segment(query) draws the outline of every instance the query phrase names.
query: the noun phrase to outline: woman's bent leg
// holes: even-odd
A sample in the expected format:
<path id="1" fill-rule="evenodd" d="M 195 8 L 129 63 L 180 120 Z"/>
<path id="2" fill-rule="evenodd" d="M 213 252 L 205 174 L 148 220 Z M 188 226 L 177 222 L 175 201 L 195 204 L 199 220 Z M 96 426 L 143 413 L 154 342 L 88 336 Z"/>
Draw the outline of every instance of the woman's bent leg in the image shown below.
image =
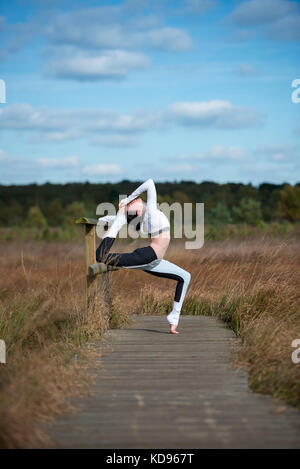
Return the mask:
<path id="1" fill-rule="evenodd" d="M 104 237 L 101 242 L 96 251 L 96 258 L 97 262 L 105 262 L 109 252 L 116 238 L 108 237 Z"/>
<path id="2" fill-rule="evenodd" d="M 115 238 L 104 238 L 102 242 L 98 248 L 96 252 L 96 258 L 98 262 L 103 262 L 109 265 L 112 265 L 120 267 L 139 267 L 148 264 L 157 258 L 156 254 L 152 247 L 148 246 L 149 247 L 139 248 L 130 253 L 107 253 L 112 245 Z"/>

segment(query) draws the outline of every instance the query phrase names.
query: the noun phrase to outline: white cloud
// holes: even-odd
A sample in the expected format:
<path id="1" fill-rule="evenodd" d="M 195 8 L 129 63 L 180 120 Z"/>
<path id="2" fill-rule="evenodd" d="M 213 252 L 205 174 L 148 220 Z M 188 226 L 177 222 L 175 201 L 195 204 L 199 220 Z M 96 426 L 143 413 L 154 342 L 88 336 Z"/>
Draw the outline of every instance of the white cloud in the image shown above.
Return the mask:
<path id="1" fill-rule="evenodd" d="M 0 109 L 0 125 L 2 129 L 44 131 L 61 131 L 73 125 L 79 119 L 83 119 L 88 117 L 93 118 L 93 113 L 90 117 L 87 110 L 83 111 L 69 110 L 53 110 L 46 107 L 42 108 L 35 108 L 29 104 L 23 103 L 8 105 Z"/>
<path id="2" fill-rule="evenodd" d="M 189 161 L 194 163 L 201 162 L 208 163 L 213 161 L 217 161 L 220 163 L 224 162 L 225 163 L 231 160 L 232 162 L 237 161 L 237 162 L 242 160 L 245 158 L 246 154 L 245 150 L 241 147 L 237 146 L 226 146 L 219 144 L 217 144 L 208 150 L 197 154 L 182 154 L 176 157 L 168 158 L 175 162 L 182 160 Z"/>
<path id="3" fill-rule="evenodd" d="M 1 183 L 8 184 L 21 184 L 31 182 L 44 182 L 51 179 L 57 182 L 67 180 L 82 180 L 88 176 L 93 180 L 93 176 L 97 177 L 106 176 L 116 177 L 123 172 L 118 164 L 111 163 L 95 164 L 87 165 L 87 158 L 80 158 L 76 155 L 56 157 L 49 157 L 47 156 L 34 159 L 24 155 L 20 156 L 16 155 L 9 155 L 2 149 L 0 149 L 0 177 Z"/>
<path id="4" fill-rule="evenodd" d="M 131 41 L 128 37 L 130 34 L 123 25 L 126 18 L 122 17 L 126 9 L 124 4 L 116 6 L 102 6 L 82 8 L 71 11 L 63 12 L 61 11 L 51 18 L 44 33 L 50 42 L 58 44 L 64 44 L 79 45 L 86 48 L 92 47 L 96 48 L 119 48 L 121 43 L 125 47 L 132 45 Z"/>
<path id="5" fill-rule="evenodd" d="M 248 177 L 254 184 L 264 182 L 282 183 L 284 180 L 292 182 L 297 182 L 299 179 L 299 147 L 286 143 L 276 143 L 259 146 L 245 159 L 238 166 L 239 173 L 244 177 Z"/>
<path id="6" fill-rule="evenodd" d="M 300 154 L 300 150 L 297 146 L 286 143 L 276 144 L 260 146 L 255 150 L 254 154 L 258 156 L 263 155 L 267 156 L 273 161 L 291 162 L 299 159 Z"/>
<path id="7" fill-rule="evenodd" d="M 299 147 L 283 143 L 260 146 L 253 151 L 247 151 L 243 148 L 239 146 L 214 145 L 209 149 L 205 151 L 193 154 L 182 154 L 175 157 L 163 158 L 166 162 L 172 162 L 172 164 L 165 167 L 162 173 L 168 175 L 172 174 L 189 173 L 193 176 L 201 174 L 205 174 L 205 178 L 210 178 L 214 180 L 221 178 L 224 182 L 232 177 L 235 179 L 242 176 L 243 181 L 252 181 L 255 185 L 264 182 L 272 182 L 280 183 L 284 180 L 297 182 L 299 179 Z"/>
<path id="8" fill-rule="evenodd" d="M 131 69 L 144 69 L 149 66 L 150 60 L 146 54 L 131 51 L 127 49 L 151 48 L 181 52 L 191 48 L 192 41 L 188 33 L 179 28 L 163 26 L 153 28 L 154 20 L 147 21 L 147 17 L 143 17 L 135 22 L 133 18 L 129 21 L 127 17 L 121 21 L 122 8 L 114 10 L 113 17 L 108 16 L 106 7 L 99 7 L 61 14 L 46 28 L 46 35 L 51 45 L 46 51 L 47 60 L 45 70 L 45 75 L 59 78 L 83 81 L 84 80 L 119 79 L 125 77 Z"/>
<path id="9" fill-rule="evenodd" d="M 49 141 L 53 141 L 58 142 L 93 135 L 95 132 L 103 134 L 113 133 L 115 134 L 130 133 L 135 133 L 149 130 L 163 124 L 163 111 L 136 111 L 131 114 L 120 114 L 114 111 L 97 109 L 82 109 L 78 110 L 64 109 L 35 108 L 28 104 L 20 104 L 8 105 L 0 109 L 0 125 L 1 129 L 29 131 L 38 132 L 33 142 L 39 142 L 43 139 Z"/>
<path id="10" fill-rule="evenodd" d="M 48 27 L 47 36 L 51 43 L 62 45 L 73 45 L 82 47 L 86 49 L 95 48 L 109 49 L 123 47 L 131 47 L 133 44 L 133 38 L 128 36 L 120 24 L 111 24 L 110 22 L 103 24 L 96 23 L 94 18 L 89 18 L 89 24 L 85 24 L 83 20 L 78 20 L 77 24 L 73 21 L 70 13 L 68 20 L 65 20 L 63 27 L 59 27 L 60 17 Z"/>
<path id="11" fill-rule="evenodd" d="M 16 104 L 8 105 L 0 109 L 0 124 L 3 129 L 37 130 L 59 131 L 59 130 L 66 122 L 62 113 L 58 112 L 51 112 L 46 108 L 34 108 L 30 105 L 21 103 L 22 104 Z"/>
<path id="12" fill-rule="evenodd" d="M 185 10 L 193 14 L 202 14 L 208 10 L 215 8 L 216 8 L 219 2 L 215 0 L 185 0 Z"/>
<path id="13" fill-rule="evenodd" d="M 5 59 L 11 54 L 18 51 L 37 39 L 46 45 L 43 55 L 46 75 L 62 79 L 70 79 L 80 81 L 87 80 L 114 80 L 126 76 L 130 70 L 145 69 L 149 63 L 149 58 L 140 51 L 145 49 L 169 50 L 179 52 L 190 49 L 193 40 L 184 29 L 168 25 L 163 18 L 162 10 L 154 4 L 127 0 L 118 5 L 88 7 L 74 6 L 68 9 L 68 4 L 63 10 L 59 8 L 38 8 L 32 16 L 22 22 L 5 24 L 6 38 L 0 49 L 0 58 Z M 0 29 L 4 27 L 4 17 L 0 16 Z"/>
<path id="14" fill-rule="evenodd" d="M 66 168 L 75 167 L 78 165 L 78 157 L 76 156 L 69 156 L 71 157 L 61 158 L 61 159 L 45 157 L 39 158 L 37 159 L 37 163 L 42 167 L 47 168 L 58 169 L 62 169 Z"/>
<path id="15" fill-rule="evenodd" d="M 27 158 L 21 157 L 6 153 L 3 149 L 0 152 L 0 178 L 2 184 L 9 184 L 14 183 L 18 184 L 32 182 L 35 180 L 37 180 L 42 171 L 37 162 Z"/>
<path id="16" fill-rule="evenodd" d="M 101 6 L 97 7 L 80 9 L 80 10 L 62 13 L 54 17 L 46 29 L 46 36 L 50 42 L 59 45 L 72 45 L 79 46 L 87 50 L 94 49 L 110 49 L 150 47 L 179 51 L 190 48 L 192 40 L 188 34 L 183 30 L 179 28 L 170 27 L 161 24 L 161 20 L 157 15 L 141 11 L 137 6 L 130 8 L 128 2 L 114 7 L 105 7 Z"/>
<path id="17" fill-rule="evenodd" d="M 93 131 L 129 133 L 135 133 L 148 130 L 153 129 L 161 124 L 163 120 L 163 112 L 158 111 L 154 112 L 140 111 L 136 111 L 131 114 L 125 114 L 121 115 L 113 111 L 101 111 L 98 116 L 91 120 L 88 126 L 88 129 Z"/>
<path id="18" fill-rule="evenodd" d="M 69 48 L 65 48 L 62 54 L 53 57 L 48 63 L 45 70 L 45 75 L 67 79 L 73 79 L 81 81 L 91 81 L 105 79 L 117 79 L 124 78 L 131 69 L 141 69 L 146 68 L 149 64 L 149 60 L 147 56 L 143 54 L 121 50 L 110 50 L 97 53 L 84 51 L 79 49 Z"/>
<path id="19" fill-rule="evenodd" d="M 146 36 L 154 47 L 163 49 L 167 50 L 180 51 L 190 50 L 192 43 L 190 36 L 184 31 L 177 28 L 164 27 L 159 29 L 149 31 Z"/>
<path id="20" fill-rule="evenodd" d="M 79 139 L 85 136 L 85 132 L 82 131 L 78 129 L 65 129 L 67 130 L 53 132 L 51 131 L 40 133 L 31 138 L 30 143 L 39 143 L 47 141 L 47 142 L 52 143 L 57 143 L 64 142 L 66 141 Z"/>
<path id="21" fill-rule="evenodd" d="M 296 41 L 300 40 L 300 15 L 289 16 L 282 18 L 272 25 L 269 29 L 268 33 L 271 38 L 278 39 L 285 41 Z"/>
<path id="22" fill-rule="evenodd" d="M 260 31 L 265 32 L 266 36 L 273 39 L 296 41 L 300 39 L 300 18 L 299 5 L 296 1 L 280 0 L 251 0 L 242 3 L 233 11 L 229 17 L 237 26 L 249 29 L 239 31 L 238 35 L 248 35 L 252 38 L 256 27 Z"/>
<path id="23" fill-rule="evenodd" d="M 260 123 L 261 117 L 259 113 L 247 108 L 235 106 L 230 101 L 213 100 L 206 102 L 178 102 L 173 104 L 169 107 L 170 115 L 174 120 L 183 125 L 192 126 L 198 126 L 219 128 L 226 129 L 241 128 L 256 125 Z"/>
<path id="24" fill-rule="evenodd" d="M 85 166 L 83 169 L 83 173 L 87 174 L 90 176 L 105 175 L 109 176 L 110 175 L 116 175 L 121 173 L 121 169 L 119 165 L 115 164 L 95 164 L 97 165 Z"/>
<path id="25" fill-rule="evenodd" d="M 287 165 L 284 165 L 278 162 L 250 162 L 245 164 L 241 165 L 237 168 L 239 173 L 243 178 L 248 180 L 255 184 L 259 184 L 263 182 L 276 183 L 281 183 L 284 181 L 288 181 L 291 183 L 295 183 L 299 181 L 299 167 L 296 163 Z"/>
<path id="26" fill-rule="evenodd" d="M 232 20 L 236 23 L 243 26 L 259 25 L 273 22 L 287 15 L 296 13 L 298 9 L 297 3 L 293 1 L 279 0 L 251 0 L 242 3 L 235 9 L 231 15 Z"/>
<path id="27" fill-rule="evenodd" d="M 171 125 L 194 126 L 205 128 L 234 129 L 245 128 L 260 124 L 261 116 L 258 112 L 250 109 L 236 106 L 227 101 L 213 101 L 205 102 L 178 102 L 171 105 L 167 109 L 155 110 L 137 110 L 129 114 L 120 114 L 112 110 L 90 109 L 82 109 L 78 110 L 64 109 L 35 108 L 28 104 L 20 104 L 8 105 L 0 109 L 0 129 L 34 132 L 30 143 L 38 143 L 45 141 L 57 143 L 82 138 L 92 138 L 92 142 L 102 144 L 112 146 L 115 138 L 116 146 L 135 144 L 134 140 L 121 136 L 125 134 L 133 134 L 167 128 Z"/>
<path id="28" fill-rule="evenodd" d="M 240 160 L 244 158 L 245 154 L 245 152 L 243 148 L 236 146 L 229 146 L 227 147 L 223 145 L 218 144 L 218 145 L 213 146 L 209 152 L 208 153 L 208 157 L 210 157 L 214 159 L 223 159 Z"/>

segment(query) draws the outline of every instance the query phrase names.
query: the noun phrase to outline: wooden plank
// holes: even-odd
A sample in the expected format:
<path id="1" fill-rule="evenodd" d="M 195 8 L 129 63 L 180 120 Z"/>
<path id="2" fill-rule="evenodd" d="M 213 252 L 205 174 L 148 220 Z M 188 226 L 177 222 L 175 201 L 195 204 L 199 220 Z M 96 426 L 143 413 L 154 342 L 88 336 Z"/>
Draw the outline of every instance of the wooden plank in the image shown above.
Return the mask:
<path id="1" fill-rule="evenodd" d="M 109 265 L 99 262 L 98 263 L 90 265 L 89 264 L 88 271 L 88 275 L 92 276 L 104 273 L 108 271 L 117 270 L 119 270 L 119 268 L 114 266 Z"/>
<path id="2" fill-rule="evenodd" d="M 97 345 L 101 351 L 101 356 L 95 360 L 103 364 L 96 374 L 90 397 L 71 402 L 81 406 L 81 410 L 69 416 L 63 416 L 52 426 L 53 447 L 70 448 L 278 448 L 300 448 L 300 412 L 271 397 L 253 393 L 249 390 L 246 372 L 233 367 L 234 355 L 233 351 L 238 342 L 233 332 L 216 318 L 199 316 L 182 316 L 179 325 L 180 335 L 174 336 L 167 333 L 168 325 L 164 316 L 135 316 L 132 324 L 121 330 L 109 330 Z"/>
<path id="3" fill-rule="evenodd" d="M 93 225 L 97 225 L 98 221 L 97 219 L 90 218 L 84 217 L 80 217 L 74 222 L 77 224 Z"/>

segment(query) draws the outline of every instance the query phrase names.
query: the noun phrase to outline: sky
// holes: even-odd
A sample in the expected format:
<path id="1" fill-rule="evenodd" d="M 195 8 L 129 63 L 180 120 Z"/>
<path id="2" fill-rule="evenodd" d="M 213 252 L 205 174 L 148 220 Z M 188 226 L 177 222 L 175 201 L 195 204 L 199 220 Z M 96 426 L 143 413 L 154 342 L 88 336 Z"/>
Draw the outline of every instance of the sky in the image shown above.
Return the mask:
<path id="1" fill-rule="evenodd" d="M 184 0 L 178 1 L 152 0 L 98 1 L 84 0 L 0 0 L 0 78 L 6 87 L 4 99 L 0 94 L 0 184 L 11 184 L 85 182 L 116 182 L 125 179 L 133 180 L 178 181 L 182 180 L 249 183 L 256 185 L 266 182 L 295 184 L 300 181 L 300 102 L 292 102 L 300 100 L 300 2 L 285 0 Z"/>

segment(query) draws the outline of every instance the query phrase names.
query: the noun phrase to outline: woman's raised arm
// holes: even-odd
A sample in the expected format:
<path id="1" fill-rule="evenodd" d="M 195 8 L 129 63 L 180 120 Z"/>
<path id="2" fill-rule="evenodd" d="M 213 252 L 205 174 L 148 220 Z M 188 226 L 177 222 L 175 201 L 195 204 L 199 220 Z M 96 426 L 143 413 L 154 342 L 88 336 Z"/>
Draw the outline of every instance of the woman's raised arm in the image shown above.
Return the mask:
<path id="1" fill-rule="evenodd" d="M 142 184 L 134 191 L 133 191 L 131 195 L 124 199 L 120 202 L 120 206 L 122 206 L 126 205 L 141 194 L 146 191 L 147 191 L 147 205 L 153 204 L 156 208 L 157 200 L 157 195 L 155 186 L 154 181 L 150 178 Z"/>

